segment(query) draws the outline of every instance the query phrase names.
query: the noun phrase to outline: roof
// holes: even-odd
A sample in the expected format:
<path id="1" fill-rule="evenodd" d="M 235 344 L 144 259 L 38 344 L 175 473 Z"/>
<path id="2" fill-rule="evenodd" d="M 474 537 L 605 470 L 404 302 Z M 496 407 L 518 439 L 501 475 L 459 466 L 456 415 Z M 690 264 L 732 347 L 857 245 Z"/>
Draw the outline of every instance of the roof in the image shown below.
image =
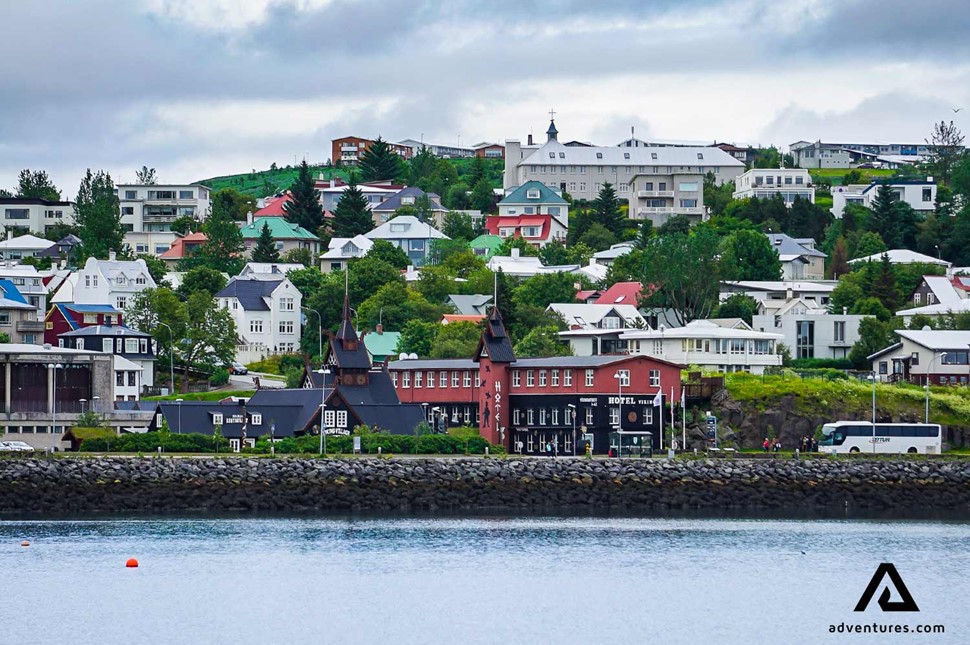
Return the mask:
<path id="1" fill-rule="evenodd" d="M 944 315 L 952 313 L 965 313 L 970 312 L 970 299 L 962 299 L 957 302 L 950 304 L 935 304 L 901 310 L 896 312 L 896 316 L 911 316 L 919 314 L 930 316 L 935 316 Z"/>
<path id="2" fill-rule="evenodd" d="M 647 358 L 651 361 L 674 365 L 673 363 L 652 357 L 637 355 L 625 354 L 622 355 L 563 356 L 538 358 L 520 358 L 515 361 L 514 368 L 592 368 L 619 362 L 643 358 Z M 466 359 L 426 359 L 397 361 L 389 365 L 390 370 L 477 370 L 478 366 L 474 361 Z M 571 332 L 561 332 L 561 334 L 568 334 Z M 606 331 L 621 331 L 619 330 L 602 330 Z"/>
<path id="3" fill-rule="evenodd" d="M 327 349 L 327 360 L 332 356 L 335 360 L 336 366 L 340 369 L 362 370 L 371 368 L 372 362 L 365 343 L 361 343 L 352 323 L 349 296 L 345 293 L 341 323 L 336 334 L 332 336 Z"/>
<path id="4" fill-rule="evenodd" d="M 372 356 L 389 356 L 394 357 L 397 353 L 397 346 L 402 332 L 390 332 L 386 331 L 379 333 L 375 331 L 364 335 L 364 342 L 365 346 Z"/>
<path id="5" fill-rule="evenodd" d="M 10 249 L 39 250 L 45 250 L 55 245 L 55 242 L 29 234 L 24 235 L 8 239 L 0 242 L 0 252 Z"/>
<path id="6" fill-rule="evenodd" d="M 802 240 L 791 237 L 785 234 L 774 234 L 768 233 L 766 236 L 774 249 L 783 258 L 788 257 L 792 258 L 801 256 L 818 257 L 826 258 L 826 254 L 815 249 L 809 248 L 803 244 L 810 242 L 814 245 L 814 240 Z"/>
<path id="7" fill-rule="evenodd" d="M 459 314 L 443 314 L 441 322 L 443 324 L 447 324 L 459 322 L 468 322 L 477 323 L 482 321 L 487 317 L 482 314 L 473 314 L 469 315 Z"/>
<path id="8" fill-rule="evenodd" d="M 531 215 L 509 215 L 489 216 L 485 217 L 485 230 L 492 234 L 497 234 L 504 228 L 514 228 L 513 236 L 536 240 L 543 240 L 550 237 L 553 220 L 559 221 L 553 216 L 547 214 Z M 538 235 L 524 235 L 521 230 L 522 227 L 539 227 Z M 560 226 L 564 226 L 560 221 Z"/>
<path id="9" fill-rule="evenodd" d="M 284 195 L 271 197 L 264 201 L 264 206 L 253 213 L 254 218 L 267 217 L 285 217 L 287 213 L 284 207 L 286 203 L 293 201 L 292 195 L 287 191 Z"/>
<path id="10" fill-rule="evenodd" d="M 94 270 L 99 272 L 108 279 L 112 281 L 120 274 L 131 277 L 141 273 L 146 279 L 146 287 L 157 287 L 147 268 L 145 261 L 141 259 L 131 260 L 102 260 L 91 257 L 86 261 L 84 269 L 88 269 L 89 265 Z"/>
<path id="11" fill-rule="evenodd" d="M 280 262 L 276 263 L 270 262 L 247 262 L 239 274 L 240 277 L 249 276 L 284 276 L 291 271 L 301 270 L 307 268 L 303 265 L 298 263 L 288 263 Z"/>
<path id="12" fill-rule="evenodd" d="M 62 248 L 69 250 L 83 243 L 81 239 L 75 235 L 70 234 L 59 240 L 52 246 L 45 250 L 38 253 L 37 255 L 41 257 L 57 257 L 60 253 Z"/>
<path id="13" fill-rule="evenodd" d="M 121 336 L 147 338 L 151 337 L 151 334 L 136 330 L 126 326 L 120 326 L 92 325 L 60 334 L 60 336 L 69 337 L 108 336 Z"/>
<path id="14" fill-rule="evenodd" d="M 592 261 L 590 263 L 573 269 L 566 269 L 586 276 L 596 283 L 606 279 L 609 269 L 606 265 L 598 264 Z M 551 269 L 554 267 L 547 267 L 547 269 Z"/>
<path id="15" fill-rule="evenodd" d="M 388 370 L 413 370 L 436 369 L 469 370 L 478 371 L 478 364 L 473 359 L 408 359 L 391 362 L 388 366 Z"/>
<path id="16" fill-rule="evenodd" d="M 0 289 L 4 303 L 1 307 L 6 309 L 13 308 L 18 308 L 33 309 L 36 307 L 31 306 L 14 284 L 9 279 L 0 279 Z M 17 305 L 26 305 L 26 307 L 20 307 Z"/>
<path id="17" fill-rule="evenodd" d="M 241 231 L 244 239 L 257 239 L 261 234 L 264 225 L 268 226 L 273 239 L 301 239 L 320 240 L 317 236 L 302 227 L 283 218 L 277 217 L 261 217 L 242 227 Z"/>
<path id="18" fill-rule="evenodd" d="M 112 305 L 104 304 L 79 304 L 67 303 L 63 305 L 59 305 L 69 310 L 78 313 L 99 313 L 118 314 L 123 313 Z"/>
<path id="19" fill-rule="evenodd" d="M 596 302 L 597 305 L 628 304 L 629 305 L 638 306 L 639 297 L 642 290 L 642 286 L 640 282 L 617 282 L 601 293 Z"/>
<path id="20" fill-rule="evenodd" d="M 432 211 L 444 211 L 448 210 L 441 205 L 439 197 L 433 193 L 427 193 L 414 185 L 403 189 L 389 197 L 380 204 L 374 206 L 371 210 L 376 212 L 385 211 L 395 211 L 403 206 L 403 198 L 410 197 L 419 198 L 423 196 L 427 196 L 430 202 Z"/>
<path id="21" fill-rule="evenodd" d="M 551 204 L 568 205 L 567 201 L 551 188 L 538 181 L 528 181 L 512 190 L 506 197 L 499 202 L 499 205 L 522 205 Z M 538 192 L 536 196 L 532 197 L 528 196 L 532 192 Z"/>
<path id="22" fill-rule="evenodd" d="M 477 363 L 482 356 L 486 356 L 493 362 L 501 362 L 510 363 L 516 360 L 512 345 L 507 333 L 498 307 L 494 307 L 483 331 L 475 353 L 474 359 Z"/>
<path id="23" fill-rule="evenodd" d="M 381 225 L 367 233 L 366 237 L 371 240 L 382 239 L 451 239 L 428 224 L 420 221 L 416 216 L 398 216 Z"/>
<path id="24" fill-rule="evenodd" d="M 627 254 L 633 250 L 633 242 L 620 242 L 622 243 L 613 244 L 609 249 L 595 253 L 591 256 L 597 260 L 612 260 Z"/>
<path id="25" fill-rule="evenodd" d="M 727 281 L 721 284 L 730 287 L 737 287 L 744 291 L 777 291 L 784 292 L 789 289 L 795 292 L 807 292 L 830 293 L 836 288 L 839 282 L 830 280 L 828 281 Z"/>
<path id="26" fill-rule="evenodd" d="M 373 245 L 373 241 L 363 235 L 357 235 L 352 238 L 332 238 L 329 243 L 329 247 L 327 251 L 321 255 L 321 259 L 344 259 L 360 257 L 368 252 Z"/>
<path id="27" fill-rule="evenodd" d="M 253 278 L 247 278 L 233 277 L 221 291 L 215 294 L 215 298 L 236 298 L 244 310 L 251 311 L 270 311 L 270 306 L 266 303 L 265 298 L 269 298 L 272 294 L 282 283 L 284 279 L 276 280 L 260 280 Z"/>
<path id="28" fill-rule="evenodd" d="M 186 256 L 186 245 L 203 245 L 208 239 L 205 233 L 199 232 L 193 232 L 176 239 L 172 242 L 169 249 L 159 255 L 159 259 L 180 259 Z"/>
<path id="29" fill-rule="evenodd" d="M 887 251 L 867 256 L 849 260 L 850 264 L 870 261 L 877 262 L 881 261 L 883 255 L 888 255 L 890 264 L 931 264 L 949 267 L 952 263 L 936 258 L 906 249 L 893 249 Z"/>
<path id="30" fill-rule="evenodd" d="M 554 140 L 547 142 L 521 161 L 518 165 L 588 165 L 593 166 L 610 165 L 681 166 L 679 167 L 715 166 L 743 168 L 745 164 L 719 148 L 711 147 L 578 147 L 566 146 Z"/>
<path id="31" fill-rule="evenodd" d="M 427 422 L 423 407 L 419 404 L 410 404 L 399 403 L 395 404 L 373 405 L 353 405 L 353 411 L 362 423 L 370 427 L 385 430 L 391 434 L 414 434 L 415 427 Z"/>
<path id="32" fill-rule="evenodd" d="M 623 333 L 620 338 L 629 339 L 652 339 L 711 338 L 769 340 L 782 340 L 783 336 L 778 334 L 726 327 L 721 326 L 714 322 L 706 320 L 695 320 L 682 327 L 659 330 L 630 330 Z"/>
<path id="33" fill-rule="evenodd" d="M 503 240 L 500 236 L 492 234 L 484 234 L 475 238 L 468 243 L 471 248 L 487 248 L 494 251 L 498 249 L 503 244 Z"/>
<path id="34" fill-rule="evenodd" d="M 602 304 L 600 299 L 596 304 L 574 303 L 552 303 L 547 307 L 547 311 L 552 311 L 562 316 L 568 326 L 590 327 L 596 326 L 609 315 L 615 313 L 631 324 L 639 323 L 647 325 L 635 304 Z"/>
<path id="35" fill-rule="evenodd" d="M 951 349 L 965 352 L 970 344 L 970 330 L 905 330 L 894 330 L 897 335 L 914 343 L 932 350 L 944 350 Z"/>
<path id="36" fill-rule="evenodd" d="M 957 305 L 962 299 L 956 290 L 955 283 L 945 276 L 928 275 L 923 277 L 924 282 L 936 297 L 939 304 L 951 306 Z M 962 283 L 960 283 L 961 290 L 964 290 Z"/>
<path id="37" fill-rule="evenodd" d="M 470 295 L 450 294 L 447 301 L 456 309 L 458 314 L 465 315 L 483 315 L 486 310 L 486 306 L 492 303 L 492 295 L 474 294 Z"/>

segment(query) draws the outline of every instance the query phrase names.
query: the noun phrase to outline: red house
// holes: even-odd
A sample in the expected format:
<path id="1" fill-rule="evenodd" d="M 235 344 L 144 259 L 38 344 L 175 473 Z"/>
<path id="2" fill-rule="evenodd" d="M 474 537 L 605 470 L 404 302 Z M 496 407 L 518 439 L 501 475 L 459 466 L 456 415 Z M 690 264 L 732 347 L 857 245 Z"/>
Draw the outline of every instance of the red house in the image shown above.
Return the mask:
<path id="1" fill-rule="evenodd" d="M 60 334 L 87 327 L 97 325 L 123 325 L 122 312 L 110 305 L 88 304 L 55 304 L 48 312 L 45 319 L 45 327 L 44 342 L 57 347 Z"/>

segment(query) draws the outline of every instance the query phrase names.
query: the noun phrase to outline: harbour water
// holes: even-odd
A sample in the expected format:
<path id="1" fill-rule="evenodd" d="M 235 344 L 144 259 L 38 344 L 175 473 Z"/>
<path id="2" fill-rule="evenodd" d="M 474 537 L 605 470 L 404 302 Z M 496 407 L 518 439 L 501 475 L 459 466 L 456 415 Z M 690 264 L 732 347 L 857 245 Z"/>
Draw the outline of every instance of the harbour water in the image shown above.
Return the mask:
<path id="1" fill-rule="evenodd" d="M 337 517 L 329 518 L 157 518 L 0 521 L 0 586 L 4 599 L 0 643 L 369 643 L 384 644 L 465 643 L 778 643 L 879 642 L 964 643 L 970 641 L 970 614 L 965 610 L 970 584 L 970 522 L 931 520 L 904 521 L 689 518 L 452 517 L 410 518 Z M 920 612 L 882 612 L 877 603 L 883 584 L 864 613 L 852 611 L 880 563 L 893 563 Z M 849 634 L 829 632 L 839 624 L 944 625 L 945 634 Z M 124 568 L 130 556 L 140 561 L 138 569 Z"/>

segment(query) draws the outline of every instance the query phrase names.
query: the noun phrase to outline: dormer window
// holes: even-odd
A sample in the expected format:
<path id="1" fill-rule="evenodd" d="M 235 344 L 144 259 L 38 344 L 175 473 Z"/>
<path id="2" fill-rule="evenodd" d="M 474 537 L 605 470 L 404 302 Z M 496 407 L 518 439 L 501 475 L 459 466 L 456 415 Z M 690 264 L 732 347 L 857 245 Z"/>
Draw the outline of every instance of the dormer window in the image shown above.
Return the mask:
<path id="1" fill-rule="evenodd" d="M 406 232 L 410 228 L 410 224 L 398 223 L 391 223 L 390 228 L 391 232 Z"/>
<path id="2" fill-rule="evenodd" d="M 527 198 L 530 199 L 539 199 L 540 197 L 540 191 L 537 189 L 529 189 L 527 192 Z"/>
<path id="3" fill-rule="evenodd" d="M 598 159 L 602 159 L 603 157 L 602 153 L 601 152 L 597 152 L 596 154 L 596 158 Z"/>
<path id="4" fill-rule="evenodd" d="M 147 284 L 146 278 L 142 275 L 139 275 L 136 279 L 136 285 L 143 285 Z"/>
<path id="5" fill-rule="evenodd" d="M 124 285 L 126 284 L 126 280 L 124 276 L 119 275 L 116 279 L 116 284 L 119 285 Z"/>
<path id="6" fill-rule="evenodd" d="M 551 159 L 555 159 L 555 153 L 553 152 L 549 152 L 549 158 Z"/>
<path id="7" fill-rule="evenodd" d="M 624 154 L 624 159 L 630 159 L 630 153 L 626 152 Z"/>
<path id="8" fill-rule="evenodd" d="M 261 413 L 253 413 L 251 416 L 251 424 L 254 426 L 258 426 L 262 424 L 262 417 Z"/>
<path id="9" fill-rule="evenodd" d="M 560 152 L 559 154 L 559 158 L 561 159 L 565 159 L 565 154 L 564 152 Z"/>
<path id="10" fill-rule="evenodd" d="M 415 197 L 413 196 L 404 196 L 401 200 L 402 205 L 413 205 L 415 202 Z"/>
<path id="11" fill-rule="evenodd" d="M 651 159 L 656 160 L 658 159 L 658 154 L 654 152 L 655 153 L 651 153 Z"/>

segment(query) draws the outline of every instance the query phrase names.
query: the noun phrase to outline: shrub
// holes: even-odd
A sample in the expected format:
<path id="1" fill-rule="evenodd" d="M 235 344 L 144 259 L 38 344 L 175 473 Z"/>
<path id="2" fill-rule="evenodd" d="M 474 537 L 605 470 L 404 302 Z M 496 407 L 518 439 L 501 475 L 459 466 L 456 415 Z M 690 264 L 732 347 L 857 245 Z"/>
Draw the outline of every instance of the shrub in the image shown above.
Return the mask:
<path id="1" fill-rule="evenodd" d="M 221 386 L 227 384 L 229 381 L 230 376 L 228 370 L 224 368 L 220 368 L 215 370 L 213 374 L 210 378 L 211 385 L 216 386 Z"/>

